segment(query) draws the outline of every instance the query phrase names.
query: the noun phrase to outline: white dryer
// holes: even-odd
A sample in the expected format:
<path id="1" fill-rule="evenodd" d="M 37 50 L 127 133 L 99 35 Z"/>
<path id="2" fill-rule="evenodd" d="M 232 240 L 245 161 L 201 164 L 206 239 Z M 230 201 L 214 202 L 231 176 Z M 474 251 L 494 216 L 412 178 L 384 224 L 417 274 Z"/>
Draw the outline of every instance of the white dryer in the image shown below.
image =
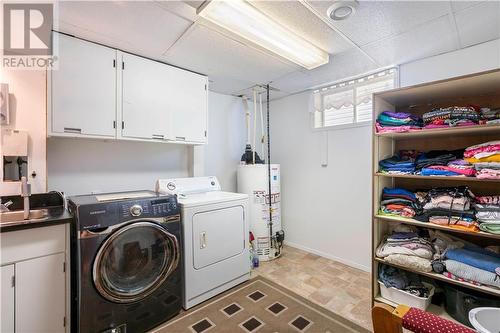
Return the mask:
<path id="1" fill-rule="evenodd" d="M 183 307 L 187 309 L 204 301 L 249 279 L 250 275 L 249 243 L 248 208 L 248 195 L 221 191 L 220 185 L 216 177 L 198 177 L 194 178 L 158 179 L 156 186 L 157 192 L 177 195 L 181 210 L 182 225 L 184 282 L 183 295 Z"/>

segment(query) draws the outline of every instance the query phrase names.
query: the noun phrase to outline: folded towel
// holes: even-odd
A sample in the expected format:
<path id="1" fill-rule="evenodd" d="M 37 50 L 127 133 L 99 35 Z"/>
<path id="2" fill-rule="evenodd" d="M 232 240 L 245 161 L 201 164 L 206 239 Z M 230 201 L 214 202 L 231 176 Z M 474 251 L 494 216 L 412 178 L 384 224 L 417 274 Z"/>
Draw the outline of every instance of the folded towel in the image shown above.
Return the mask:
<path id="1" fill-rule="evenodd" d="M 449 249 L 445 255 L 447 259 L 454 260 L 489 272 L 494 273 L 497 268 L 500 267 L 500 258 L 488 254 L 475 252 L 468 249 Z"/>
<path id="2" fill-rule="evenodd" d="M 446 260 L 444 261 L 446 268 L 446 270 L 456 276 L 462 278 L 466 280 L 475 281 L 481 284 L 495 287 L 500 288 L 500 279 L 497 274 L 483 270 L 477 268 L 454 260 Z"/>

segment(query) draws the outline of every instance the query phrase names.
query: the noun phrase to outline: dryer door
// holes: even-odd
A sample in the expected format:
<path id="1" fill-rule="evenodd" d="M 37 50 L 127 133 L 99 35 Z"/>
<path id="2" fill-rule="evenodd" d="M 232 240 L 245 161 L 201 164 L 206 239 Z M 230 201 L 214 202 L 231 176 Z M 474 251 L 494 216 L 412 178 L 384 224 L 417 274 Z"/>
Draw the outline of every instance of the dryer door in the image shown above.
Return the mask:
<path id="1" fill-rule="evenodd" d="M 193 229 L 193 264 L 195 269 L 201 269 L 205 267 L 219 262 L 231 257 L 241 254 L 245 248 L 245 231 L 244 210 L 242 206 L 234 206 L 215 210 L 196 213 L 193 217 L 192 223 Z"/>
<path id="2" fill-rule="evenodd" d="M 93 267 L 93 278 L 95 286 L 101 295 L 111 301 L 118 303 L 127 303 L 137 301 L 152 293 L 156 288 L 160 286 L 178 265 L 180 257 L 180 250 L 177 238 L 156 223 L 145 221 L 139 221 L 123 227 L 114 232 L 106 239 L 96 255 Z"/>

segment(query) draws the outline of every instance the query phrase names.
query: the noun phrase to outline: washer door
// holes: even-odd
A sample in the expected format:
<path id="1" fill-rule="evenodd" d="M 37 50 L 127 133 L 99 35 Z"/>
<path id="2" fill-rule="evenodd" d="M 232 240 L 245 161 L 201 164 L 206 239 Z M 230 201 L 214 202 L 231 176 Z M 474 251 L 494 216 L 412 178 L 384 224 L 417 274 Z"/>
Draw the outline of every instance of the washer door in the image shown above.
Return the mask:
<path id="1" fill-rule="evenodd" d="M 96 256 L 93 268 L 93 278 L 96 288 L 104 298 L 117 303 L 127 303 L 137 301 L 152 293 L 155 289 L 159 287 L 178 265 L 180 257 L 179 243 L 176 237 L 168 232 L 158 224 L 146 221 L 140 221 L 125 226 L 112 233 L 104 242 Z"/>

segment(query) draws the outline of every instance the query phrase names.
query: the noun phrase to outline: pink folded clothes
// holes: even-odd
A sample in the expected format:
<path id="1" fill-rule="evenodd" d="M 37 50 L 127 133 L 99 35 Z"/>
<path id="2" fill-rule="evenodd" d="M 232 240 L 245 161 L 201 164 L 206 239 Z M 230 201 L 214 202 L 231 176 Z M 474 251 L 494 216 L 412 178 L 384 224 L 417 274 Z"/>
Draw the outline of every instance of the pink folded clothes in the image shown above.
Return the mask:
<path id="1" fill-rule="evenodd" d="M 408 126 L 381 126 L 377 121 L 376 123 L 376 132 L 379 133 L 399 133 L 412 131 L 421 130 L 421 128 L 420 127 L 407 125 Z"/>
<path id="2" fill-rule="evenodd" d="M 444 272 L 443 274 L 444 276 L 449 278 L 455 280 L 463 282 L 467 282 L 477 286 L 481 286 L 482 285 L 478 282 L 477 281 L 467 280 L 457 276 L 449 272 Z"/>
<path id="3" fill-rule="evenodd" d="M 437 166 L 430 166 L 427 168 L 431 169 L 448 171 L 458 173 L 458 174 L 470 177 L 474 176 L 476 173 L 475 169 L 472 168 L 468 169 L 462 168 L 458 168 L 447 166 L 435 165 Z"/>
<path id="4" fill-rule="evenodd" d="M 493 169 L 489 169 L 485 168 L 486 169 L 481 169 L 476 175 L 477 178 L 484 179 L 500 179 L 500 170 Z"/>
<path id="5" fill-rule="evenodd" d="M 490 152 L 500 151 L 500 143 L 496 143 L 497 141 L 495 143 L 491 144 L 485 146 L 481 146 L 474 148 L 471 149 L 471 147 L 467 148 L 465 152 L 464 153 L 464 157 L 474 157 L 476 154 Z"/>
<path id="6" fill-rule="evenodd" d="M 494 195 L 492 196 L 478 196 L 474 198 L 476 202 L 483 204 L 500 204 L 500 195 Z"/>

